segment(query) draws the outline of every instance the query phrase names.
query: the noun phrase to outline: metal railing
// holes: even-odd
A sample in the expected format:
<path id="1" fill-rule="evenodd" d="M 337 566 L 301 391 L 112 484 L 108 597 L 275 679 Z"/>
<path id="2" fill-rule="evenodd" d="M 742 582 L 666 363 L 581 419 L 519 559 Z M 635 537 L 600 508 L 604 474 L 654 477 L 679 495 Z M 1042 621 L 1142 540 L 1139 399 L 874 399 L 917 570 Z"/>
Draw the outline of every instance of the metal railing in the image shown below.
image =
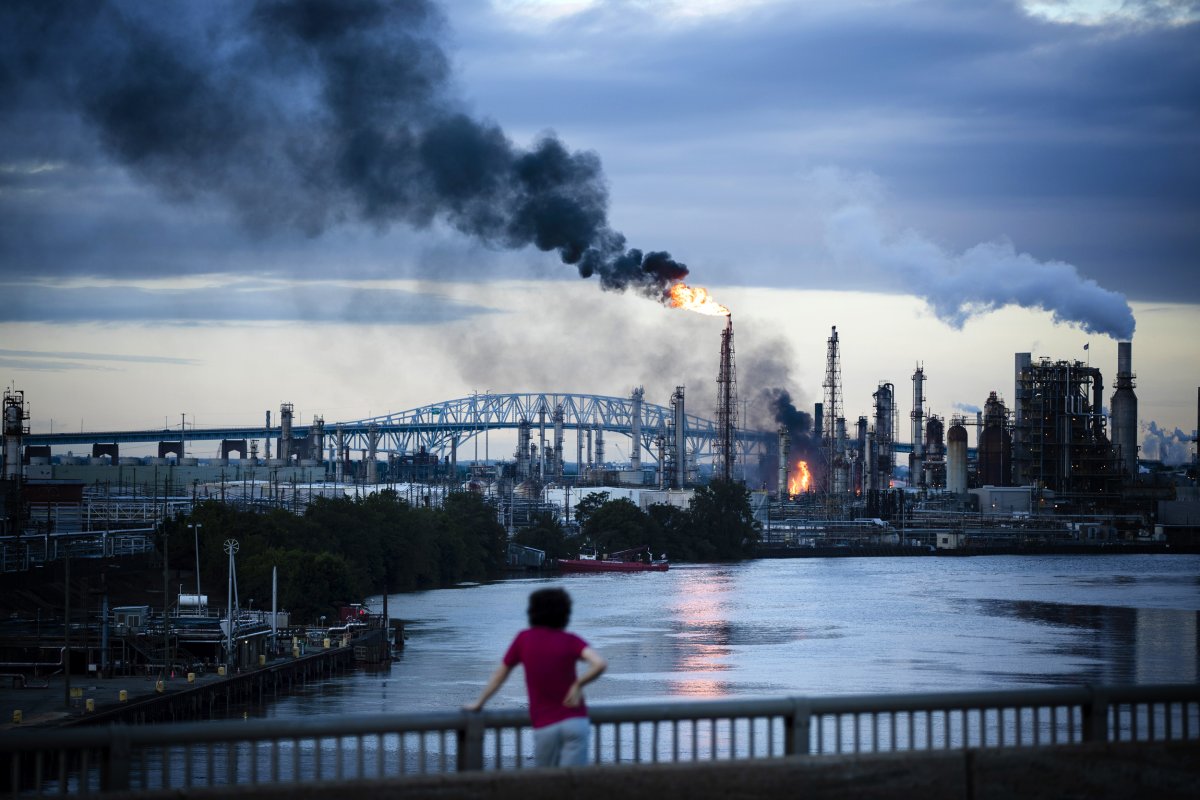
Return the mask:
<path id="1" fill-rule="evenodd" d="M 942 751 L 975 748 L 1033 747 L 1092 742 L 1156 742 L 1200 739 L 1200 684 L 1157 686 L 1090 687 L 933 694 L 808 697 L 592 706 L 592 763 L 617 764 L 729 760 L 827 754 Z M 414 774 L 520 769 L 532 765 L 532 732 L 524 710 L 360 716 L 329 720 L 264 720 L 8 732 L 0 736 L 0 770 L 12 795 L 36 796 L 227 785 L 303 783 L 397 777 Z"/>

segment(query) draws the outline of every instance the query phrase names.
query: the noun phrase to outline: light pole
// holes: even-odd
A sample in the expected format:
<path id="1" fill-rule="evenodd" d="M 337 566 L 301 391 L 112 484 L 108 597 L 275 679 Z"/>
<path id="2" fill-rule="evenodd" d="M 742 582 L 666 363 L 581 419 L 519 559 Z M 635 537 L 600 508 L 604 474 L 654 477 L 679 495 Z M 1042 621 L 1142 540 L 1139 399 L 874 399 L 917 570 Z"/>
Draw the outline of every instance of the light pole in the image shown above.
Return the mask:
<path id="1" fill-rule="evenodd" d="M 168 677 L 170 656 L 169 651 L 169 599 L 169 536 L 166 526 L 161 524 L 159 528 L 163 545 L 163 578 L 164 584 L 163 599 L 163 657 L 164 661 L 162 675 L 164 680 Z"/>
<path id="2" fill-rule="evenodd" d="M 200 569 L 200 564 L 198 540 L 199 529 L 202 527 L 202 523 L 192 523 L 187 526 L 192 529 L 194 534 L 195 554 L 196 597 L 197 615 L 201 614 L 204 610 L 201 598 Z"/>
<path id="3" fill-rule="evenodd" d="M 231 664 L 231 660 L 233 656 L 233 588 L 235 555 L 240 546 L 237 540 L 229 539 L 224 542 L 223 550 L 228 554 L 228 581 L 227 604 L 227 646 L 226 661 L 227 669 Z"/>

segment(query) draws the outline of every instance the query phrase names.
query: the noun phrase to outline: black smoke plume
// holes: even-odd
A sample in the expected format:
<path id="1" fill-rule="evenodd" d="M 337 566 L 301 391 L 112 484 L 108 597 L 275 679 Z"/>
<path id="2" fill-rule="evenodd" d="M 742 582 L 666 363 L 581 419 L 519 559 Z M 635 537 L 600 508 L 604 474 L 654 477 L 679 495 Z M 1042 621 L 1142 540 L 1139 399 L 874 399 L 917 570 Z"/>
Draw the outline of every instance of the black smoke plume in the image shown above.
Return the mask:
<path id="1" fill-rule="evenodd" d="M 787 429 L 789 442 L 789 474 L 793 474 L 797 460 L 806 460 L 815 480 L 821 470 L 821 449 L 820 431 L 813 431 L 813 419 L 811 414 L 796 408 L 789 392 L 784 389 L 774 389 L 770 391 L 770 405 L 776 425 Z"/>
<path id="2" fill-rule="evenodd" d="M 445 21 L 430 0 L 267 0 L 208 3 L 122 0 L 9 0 L 0 7 L 0 114 L 66 114 L 84 120 L 105 151 L 128 171 L 176 201 L 207 195 L 222 199 L 254 230 L 293 225 L 314 236 L 331 226 L 357 220 L 384 229 L 398 222 L 420 228 L 439 220 L 491 247 L 551 250 L 585 277 L 597 275 L 603 288 L 657 295 L 689 270 L 666 253 L 635 250 L 607 222 L 608 191 L 598 155 L 569 149 L 551 133 L 525 148 L 514 145 L 495 123 L 470 117 L 450 89 L 451 65 L 440 43 Z"/>

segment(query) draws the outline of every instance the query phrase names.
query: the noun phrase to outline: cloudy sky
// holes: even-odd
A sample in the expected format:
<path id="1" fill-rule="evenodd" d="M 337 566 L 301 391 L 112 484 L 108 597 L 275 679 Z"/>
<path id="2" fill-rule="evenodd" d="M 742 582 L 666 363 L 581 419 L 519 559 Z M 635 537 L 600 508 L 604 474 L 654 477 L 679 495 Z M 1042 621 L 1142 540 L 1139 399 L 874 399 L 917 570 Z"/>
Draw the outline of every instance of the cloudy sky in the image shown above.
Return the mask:
<path id="1" fill-rule="evenodd" d="M 784 387 L 806 405 L 820 399 L 826 336 L 839 326 L 848 418 L 870 413 L 871 391 L 885 379 L 907 400 L 914 365 L 925 364 L 931 410 L 948 415 L 1012 391 L 1012 352 L 1093 361 L 1112 385 L 1117 340 L 1132 337 L 1147 450 L 1188 454 L 1200 366 L 1200 3 L 1177 0 L 900 1 L 536 0 L 181 2 L 6 2 L 0 18 L 0 378 L 27 393 L 35 427 L 155 427 L 184 413 L 202 424 L 254 424 L 284 400 L 330 421 L 395 411 L 479 391 L 584 391 L 616 395 L 645 384 L 648 399 L 664 404 L 673 385 L 688 385 L 691 410 L 707 414 L 714 398 L 720 322 L 660 306 L 660 290 L 678 277 L 710 288 L 734 311 L 742 397 Z"/>

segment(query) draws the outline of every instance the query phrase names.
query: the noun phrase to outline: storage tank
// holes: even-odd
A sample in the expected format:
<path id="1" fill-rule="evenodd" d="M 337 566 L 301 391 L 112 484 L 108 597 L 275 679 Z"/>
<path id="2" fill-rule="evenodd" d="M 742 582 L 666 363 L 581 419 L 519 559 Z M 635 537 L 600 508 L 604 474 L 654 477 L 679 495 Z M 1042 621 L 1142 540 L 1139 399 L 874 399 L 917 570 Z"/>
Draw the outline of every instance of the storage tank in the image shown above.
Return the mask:
<path id="1" fill-rule="evenodd" d="M 947 456 L 947 490 L 952 493 L 961 494 L 967 492 L 967 462 L 968 440 L 966 428 L 961 424 L 955 424 L 951 426 L 947 434 L 948 451 Z"/>

